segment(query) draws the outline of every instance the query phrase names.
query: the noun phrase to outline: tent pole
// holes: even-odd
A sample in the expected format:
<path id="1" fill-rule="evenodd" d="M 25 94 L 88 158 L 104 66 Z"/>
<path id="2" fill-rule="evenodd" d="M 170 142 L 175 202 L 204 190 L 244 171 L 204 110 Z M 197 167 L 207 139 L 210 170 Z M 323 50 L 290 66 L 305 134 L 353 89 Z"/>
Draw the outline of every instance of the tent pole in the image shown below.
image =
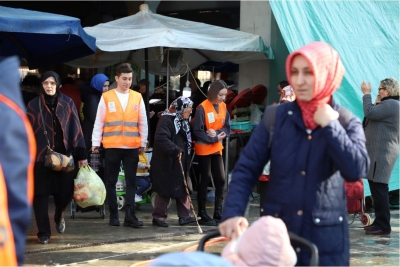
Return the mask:
<path id="1" fill-rule="evenodd" d="M 168 106 L 169 97 L 169 47 L 167 50 L 167 85 L 166 100 L 166 108 L 168 111 L 169 105 Z"/>
<path id="2" fill-rule="evenodd" d="M 148 129 L 148 133 L 150 133 L 151 132 L 150 127 L 150 115 L 149 98 L 149 82 L 148 65 L 148 48 L 145 48 L 145 71 L 146 89 L 146 97 L 145 101 L 146 105 L 146 110 Z"/>

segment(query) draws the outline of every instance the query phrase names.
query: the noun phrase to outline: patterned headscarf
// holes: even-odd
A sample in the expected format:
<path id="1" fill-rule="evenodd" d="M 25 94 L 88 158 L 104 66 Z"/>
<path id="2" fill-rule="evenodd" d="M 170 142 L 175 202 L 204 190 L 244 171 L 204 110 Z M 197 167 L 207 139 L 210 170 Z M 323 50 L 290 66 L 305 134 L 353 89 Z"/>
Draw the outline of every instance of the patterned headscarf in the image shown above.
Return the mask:
<path id="1" fill-rule="evenodd" d="M 329 102 L 334 91 L 340 87 L 345 71 L 344 67 L 340 59 L 338 52 L 332 48 L 329 44 L 321 42 L 313 42 L 293 52 L 289 55 L 286 61 L 286 73 L 289 83 L 292 84 L 291 77 L 291 67 L 294 57 L 298 55 L 305 57 L 314 75 L 315 82 L 312 99 L 308 102 L 302 101 L 297 98 L 295 99 L 300 107 L 302 113 L 302 117 L 306 128 L 313 130 L 318 126 L 315 122 L 313 118 L 315 112 L 318 107 Z"/>
<path id="2" fill-rule="evenodd" d="M 180 131 L 181 127 L 185 132 L 187 137 L 188 143 L 187 141 L 188 147 L 188 152 L 190 155 L 192 145 L 192 141 L 191 136 L 189 123 L 190 117 L 188 119 L 184 119 L 182 116 L 182 111 L 183 113 L 184 109 L 191 105 L 193 105 L 193 102 L 189 99 L 191 98 L 181 96 L 174 100 L 170 105 L 169 110 L 165 110 L 161 115 L 162 116 L 166 115 L 173 116 L 175 117 L 174 122 L 176 133 L 176 134 Z"/>

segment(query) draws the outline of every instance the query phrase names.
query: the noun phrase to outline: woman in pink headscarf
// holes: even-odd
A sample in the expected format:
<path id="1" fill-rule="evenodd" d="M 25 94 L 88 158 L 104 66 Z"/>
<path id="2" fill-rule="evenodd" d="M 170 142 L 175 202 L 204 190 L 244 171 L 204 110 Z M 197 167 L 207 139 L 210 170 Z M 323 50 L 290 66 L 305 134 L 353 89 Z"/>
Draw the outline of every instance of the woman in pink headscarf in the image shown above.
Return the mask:
<path id="1" fill-rule="evenodd" d="M 344 186 L 344 181 L 356 181 L 366 176 L 370 164 L 365 145 L 365 137 L 360 120 L 349 112 L 334 102 L 332 95 L 339 88 L 344 74 L 344 69 L 338 53 L 328 44 L 321 42 L 313 42 L 291 53 L 288 57 L 286 63 L 287 78 L 295 93 L 297 100 L 281 105 L 268 106 L 264 112 L 263 121 L 255 130 L 235 166 L 223 210 L 222 223 L 218 226 L 222 236 L 237 238 L 248 226 L 247 220 L 243 217 L 249 197 L 266 163 L 270 160 L 270 175 L 269 188 L 264 201 L 260 206 L 262 215 L 269 215 L 282 219 L 288 230 L 312 242 L 319 248 L 320 265 L 337 265 L 344 266 L 349 265 L 349 243 L 346 200 Z M 297 265 L 308 265 L 310 261 L 310 252 L 307 248 L 295 243 L 291 243 L 297 255 Z"/>

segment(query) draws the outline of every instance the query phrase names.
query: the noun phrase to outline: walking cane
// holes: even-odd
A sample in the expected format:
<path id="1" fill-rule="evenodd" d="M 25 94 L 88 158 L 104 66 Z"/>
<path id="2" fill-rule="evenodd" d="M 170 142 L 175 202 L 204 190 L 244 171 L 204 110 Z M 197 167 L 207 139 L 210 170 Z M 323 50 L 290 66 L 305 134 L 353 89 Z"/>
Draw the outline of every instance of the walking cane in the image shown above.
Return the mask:
<path id="1" fill-rule="evenodd" d="M 190 204 L 191 209 L 196 221 L 197 225 L 197 229 L 199 234 L 202 234 L 203 232 L 198 222 L 196 213 L 195 213 L 190 196 L 189 190 L 187 185 L 185 176 L 184 171 L 181 160 L 180 156 L 179 158 L 179 162 L 181 169 L 186 192 L 188 195 L 188 197 Z"/>

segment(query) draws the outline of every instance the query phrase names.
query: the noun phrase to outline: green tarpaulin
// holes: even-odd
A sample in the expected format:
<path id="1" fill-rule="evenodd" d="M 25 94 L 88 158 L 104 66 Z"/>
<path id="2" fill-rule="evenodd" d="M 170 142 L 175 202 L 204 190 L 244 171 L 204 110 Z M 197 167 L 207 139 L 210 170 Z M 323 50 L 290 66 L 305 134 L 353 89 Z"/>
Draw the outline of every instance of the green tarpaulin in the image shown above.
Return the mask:
<path id="1" fill-rule="evenodd" d="M 380 81 L 385 78 L 392 77 L 399 81 L 399 1 L 276 1 L 270 0 L 271 7 L 288 50 L 291 52 L 312 41 L 321 41 L 331 44 L 339 53 L 346 70 L 345 76 L 340 89 L 334 94 L 334 98 L 338 103 L 351 111 L 362 120 L 363 118 L 361 83 L 363 80 L 371 82 L 372 90 L 372 100 L 376 97 Z M 393 171 L 389 186 L 389 190 L 399 189 L 399 159 Z M 371 195 L 368 184 L 365 180 L 365 196 Z"/>

